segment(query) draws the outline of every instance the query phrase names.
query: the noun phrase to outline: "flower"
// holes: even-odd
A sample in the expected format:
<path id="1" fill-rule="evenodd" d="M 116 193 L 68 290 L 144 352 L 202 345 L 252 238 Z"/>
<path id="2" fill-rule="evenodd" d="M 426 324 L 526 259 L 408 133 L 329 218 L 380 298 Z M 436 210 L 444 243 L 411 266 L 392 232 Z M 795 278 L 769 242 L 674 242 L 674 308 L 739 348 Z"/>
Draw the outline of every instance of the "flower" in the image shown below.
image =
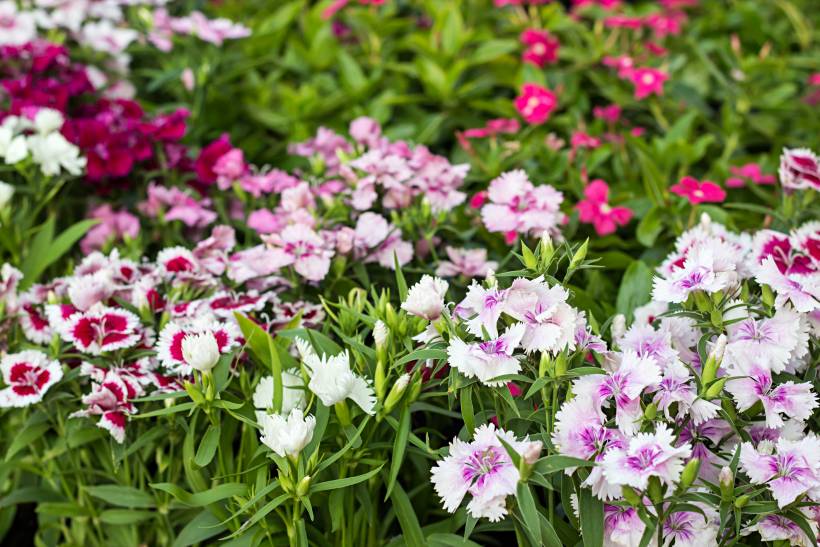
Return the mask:
<path id="1" fill-rule="evenodd" d="M 812 386 L 810 382 L 798 383 L 787 381 L 775 385 L 770 371 L 755 364 L 744 363 L 737 372 L 745 377 L 730 380 L 726 385 L 726 389 L 734 398 L 738 411 L 746 411 L 759 401 L 762 405 L 765 413 L 767 428 L 781 428 L 784 424 L 783 416 L 803 421 L 810 418 L 814 410 L 818 405 L 817 395 L 812 391 Z"/>
<path id="2" fill-rule="evenodd" d="M 384 347 L 390 336 L 390 331 L 386 325 L 382 320 L 377 320 L 375 324 L 372 332 L 375 343 L 377 348 Z"/>
<path id="3" fill-rule="evenodd" d="M 315 417 L 311 415 L 305 416 L 300 408 L 293 408 L 284 419 L 283 414 L 262 414 L 260 424 L 261 431 L 259 440 L 281 457 L 296 457 L 312 438 L 316 422 Z"/>
<path id="4" fill-rule="evenodd" d="M 510 244 L 510 235 L 523 234 L 539 237 L 545 234 L 554 235 L 558 234 L 558 226 L 564 222 L 565 218 L 559 207 L 563 201 L 563 194 L 551 186 L 544 184 L 535 186 L 523 170 L 514 170 L 504 173 L 490 182 L 488 193 L 489 203 L 484 204 L 481 209 L 481 216 L 486 228 L 492 232 L 501 232 L 506 233 Z"/>
<path id="5" fill-rule="evenodd" d="M 639 433 L 630 439 L 627 447 L 614 449 L 608 452 L 601 462 L 604 476 L 608 482 L 619 485 L 626 485 L 642 490 L 646 490 L 650 476 L 658 477 L 660 481 L 672 488 L 679 478 L 684 466 L 684 460 L 691 455 L 691 447 L 687 443 L 675 448 L 674 443 L 675 439 L 672 430 L 661 423 L 654 433 Z"/>
<path id="6" fill-rule="evenodd" d="M 686 176 L 681 179 L 679 183 L 674 185 L 670 189 L 671 192 L 686 198 L 693 205 L 706 202 L 721 202 L 725 200 L 726 196 L 726 192 L 718 185 L 710 181 L 699 181 L 690 176 Z"/>
<path id="7" fill-rule="evenodd" d="M 522 56 L 523 60 L 541 68 L 548 64 L 554 63 L 557 61 L 560 44 L 557 38 L 542 30 L 534 29 L 527 29 L 522 32 L 520 39 L 522 43 L 527 46 L 525 51 Z"/>
<path id="8" fill-rule="evenodd" d="M 157 353 L 157 357 L 163 365 L 183 376 L 190 374 L 195 367 L 201 366 L 207 370 L 206 366 L 217 359 L 212 342 L 216 345 L 216 350 L 222 354 L 229 352 L 232 348 L 238 344 L 239 332 L 237 327 L 232 323 L 221 323 L 203 318 L 186 325 L 173 322 L 168 323 L 160 333 L 155 348 Z M 198 335 L 207 335 L 202 338 Z M 198 347 L 200 343 L 204 345 Z"/>
<path id="9" fill-rule="evenodd" d="M 559 285 L 549 286 L 541 276 L 532 280 L 517 278 L 507 291 L 503 311 L 526 326 L 525 332 L 520 343 L 528 354 L 534 351 L 558 353 L 566 348 L 575 349 L 575 335 L 579 320 L 577 311 L 566 303 L 569 293 Z"/>
<path id="10" fill-rule="evenodd" d="M 282 392 L 282 396 L 281 415 L 289 415 L 293 409 L 304 409 L 306 405 L 306 400 L 304 386 L 301 376 L 293 372 L 285 370 L 281 372 Z M 252 397 L 254 406 L 257 410 L 257 421 L 261 422 L 260 415 L 266 414 L 273 409 L 274 389 L 274 378 L 271 376 L 264 376 L 260 380 L 255 389 Z"/>
<path id="11" fill-rule="evenodd" d="M 125 210 L 114 210 L 110 204 L 103 204 L 92 210 L 88 215 L 90 219 L 98 219 L 100 223 L 92 227 L 82 239 L 80 245 L 83 253 L 88 254 L 115 240 L 121 240 L 127 237 L 132 239 L 138 236 L 140 229 L 139 219 Z"/>
<path id="12" fill-rule="evenodd" d="M 317 395 L 324 405 L 331 406 L 348 398 L 352 399 L 365 413 L 373 415 L 375 411 L 376 396 L 369 380 L 353 372 L 350 367 L 349 355 L 346 351 L 330 357 L 324 354 L 320 358 L 315 352 L 303 339 L 297 339 L 297 346 L 302 357 L 303 363 L 309 372 L 310 378 L 308 388 Z"/>
<path id="13" fill-rule="evenodd" d="M 776 442 L 774 455 L 761 454 L 751 443 L 745 442 L 741 444 L 740 466 L 749 477 L 752 484 L 767 484 L 780 508 L 785 507 L 810 490 L 816 490 L 820 485 L 820 439 L 811 432 L 797 442 L 781 438 Z"/>
<path id="14" fill-rule="evenodd" d="M 781 184 L 784 188 L 791 190 L 799 190 L 811 188 L 816 190 L 820 189 L 820 162 L 815 154 L 810 150 L 805 148 L 789 149 L 784 148 L 780 159 L 779 176 Z"/>
<path id="15" fill-rule="evenodd" d="M 131 312 L 123 309 L 107 307 L 97 303 L 87 311 L 74 313 L 69 318 L 64 328 L 59 329 L 63 340 L 73 343 L 78 350 L 86 352 L 92 355 L 100 355 L 107 352 L 132 347 L 138 343 L 142 337 L 139 318 Z"/>
<path id="16" fill-rule="evenodd" d="M 497 322 L 504 310 L 504 302 L 506 298 L 507 291 L 498 289 L 495 285 L 486 288 L 474 281 L 470 286 L 465 297 L 456 307 L 454 311 L 455 315 L 463 319 L 469 332 L 480 338 L 485 330 L 491 337 L 496 337 L 498 332 L 497 327 Z"/>
<path id="17" fill-rule="evenodd" d="M 449 455 L 437 463 L 431 470 L 431 480 L 437 493 L 443 502 L 444 509 L 451 513 L 456 511 L 467 493 L 472 496 L 466 509 L 473 518 L 486 518 L 493 522 L 501 520 L 507 513 L 505 500 L 507 496 L 514 495 L 520 475 L 499 438 L 501 438 L 517 452 L 521 454 L 528 452 L 532 444 L 527 437 L 520 441 L 516 439 L 513 433 L 498 429 L 492 424 L 484 424 L 475 429 L 473 442 L 467 443 L 455 437 L 449 447 Z"/>
<path id="18" fill-rule="evenodd" d="M 746 183 L 745 179 L 755 184 L 762 185 L 774 184 L 776 180 L 775 175 L 763 174 L 760 165 L 756 163 L 748 163 L 739 167 L 735 166 L 730 166 L 730 172 L 734 175 L 726 180 L 726 186 L 732 188 L 744 187 Z"/>
<path id="19" fill-rule="evenodd" d="M 519 323 L 509 327 L 502 336 L 487 341 L 468 344 L 458 338 L 453 338 L 447 350 L 448 356 L 448 364 L 458 370 L 467 377 L 476 377 L 486 385 L 496 387 L 506 385 L 506 380 L 492 380 L 498 377 L 518 373 L 521 369 L 519 359 L 512 354 L 518 346 L 524 334 L 525 328 L 523 324 Z"/>
<path id="20" fill-rule="evenodd" d="M 497 268 L 498 263 L 494 261 L 487 261 L 487 249 L 474 249 L 458 248 L 447 246 L 445 250 L 450 260 L 445 260 L 440 262 L 436 270 L 436 275 L 442 277 L 450 277 L 460 275 L 468 278 L 479 277 L 485 277 L 489 271 Z"/>
<path id="21" fill-rule="evenodd" d="M 9 204 L 15 193 L 15 188 L 10 184 L 0 180 L 0 209 L 4 208 Z"/>
<path id="22" fill-rule="evenodd" d="M 515 107 L 524 120 L 533 125 L 538 125 L 546 122 L 557 105 L 557 96 L 550 90 L 537 84 L 529 83 L 525 83 L 522 88 L 521 94 L 515 99 L 514 104 Z"/>
<path id="23" fill-rule="evenodd" d="M 140 395 L 141 391 L 139 385 L 125 380 L 117 371 L 111 370 L 103 373 L 101 378 L 92 384 L 92 391 L 82 397 L 82 402 L 86 405 L 85 409 L 72 413 L 69 417 L 101 416 L 97 426 L 108 431 L 118 443 L 123 443 L 125 438 L 125 427 L 128 415 L 136 412 L 136 408 L 129 400 Z"/>
<path id="24" fill-rule="evenodd" d="M 80 155 L 80 149 L 68 141 L 58 131 L 45 135 L 34 135 L 28 138 L 28 148 L 31 152 L 32 160 L 39 165 L 43 174 L 51 176 L 58 175 L 63 170 L 74 176 L 81 175 L 86 164 L 86 159 Z"/>
<path id="25" fill-rule="evenodd" d="M 18 353 L 4 355 L 0 363 L 0 371 L 2 371 L 3 379 L 7 387 L 0 391 L 0 408 L 17 407 L 23 407 L 40 402 L 48 389 L 63 377 L 62 367 L 58 361 L 49 359 L 47 355 L 37 350 L 25 350 Z"/>
<path id="26" fill-rule="evenodd" d="M 663 95 L 663 86 L 665 82 L 670 77 L 664 72 L 657 69 L 644 67 L 630 70 L 628 75 L 635 87 L 634 95 L 636 99 L 641 100 L 652 94 Z"/>
<path id="27" fill-rule="evenodd" d="M 327 275 L 334 252 L 322 236 L 309 227 L 303 224 L 293 224 L 286 227 L 279 233 L 262 236 L 263 241 L 272 249 L 283 255 L 283 260 L 288 265 L 292 265 L 296 272 L 309 281 L 321 281 Z"/>
<path id="28" fill-rule="evenodd" d="M 444 307 L 444 298 L 449 286 L 447 282 L 437 277 L 433 277 L 428 275 L 424 275 L 421 280 L 410 288 L 404 301 L 400 307 L 408 313 L 426 319 L 429 321 L 434 321 L 440 317 Z"/>
<path id="29" fill-rule="evenodd" d="M 579 212 L 579 221 L 593 224 L 596 231 L 600 236 L 611 234 L 620 226 L 625 226 L 632 217 L 632 211 L 625 207 L 613 207 L 609 205 L 608 200 L 609 188 L 606 182 L 600 179 L 595 179 L 584 190 L 585 199 L 579 202 L 576 206 Z"/>
<path id="30" fill-rule="evenodd" d="M 204 373 L 208 372 L 215 367 L 219 359 L 220 351 L 217 341 L 213 333 L 209 332 L 187 334 L 182 340 L 181 345 L 183 360 L 194 369 Z"/>

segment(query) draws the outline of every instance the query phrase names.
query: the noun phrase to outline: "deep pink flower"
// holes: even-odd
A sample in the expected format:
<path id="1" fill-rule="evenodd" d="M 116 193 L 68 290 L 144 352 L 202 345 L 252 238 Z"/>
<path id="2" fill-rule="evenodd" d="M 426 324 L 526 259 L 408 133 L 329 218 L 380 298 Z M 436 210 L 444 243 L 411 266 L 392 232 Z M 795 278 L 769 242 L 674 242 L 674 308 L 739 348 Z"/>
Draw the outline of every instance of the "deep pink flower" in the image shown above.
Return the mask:
<path id="1" fill-rule="evenodd" d="M 541 68 L 548 64 L 555 63 L 558 59 L 558 52 L 560 43 L 558 39 L 545 31 L 536 29 L 527 29 L 520 35 L 521 42 L 527 47 L 522 56 L 523 60 Z"/>
<path id="2" fill-rule="evenodd" d="M 96 208 L 89 214 L 89 218 L 100 220 L 100 223 L 92 227 L 81 241 L 80 246 L 83 253 L 88 254 L 94 250 L 100 249 L 109 242 L 121 240 L 127 236 L 132 239 L 138 236 L 140 228 L 139 219 L 128 211 L 122 210 L 117 211 L 113 210 L 110 204 L 105 204 Z"/>
<path id="3" fill-rule="evenodd" d="M 576 207 L 579 212 L 579 218 L 581 222 L 593 224 L 596 231 L 601 236 L 613 233 L 620 226 L 624 226 L 631 220 L 633 213 L 629 208 L 619 206 L 615 207 L 610 206 L 608 202 L 609 187 L 606 182 L 600 179 L 595 179 L 584 189 L 585 199 L 579 202 Z"/>
<path id="4" fill-rule="evenodd" d="M 501 118 L 497 119 L 489 120 L 484 127 L 467 129 L 462 134 L 468 138 L 480 138 L 493 137 L 499 134 L 505 134 L 517 133 L 520 129 L 520 122 L 516 119 Z"/>
<path id="5" fill-rule="evenodd" d="M 621 107 L 617 104 L 613 104 L 603 107 L 596 107 L 593 109 L 593 113 L 596 118 L 601 119 L 611 124 L 617 123 L 620 118 L 621 112 Z"/>
<path id="6" fill-rule="evenodd" d="M 747 180 L 755 184 L 764 185 L 774 184 L 776 181 L 775 175 L 763 174 L 760 166 L 756 163 L 747 163 L 740 167 L 730 166 L 730 173 L 735 176 L 726 179 L 726 186 L 732 188 L 736 188 L 745 186 Z"/>
<path id="7" fill-rule="evenodd" d="M 722 202 L 726 197 L 726 193 L 720 186 L 713 182 L 709 181 L 699 181 L 691 176 L 687 176 L 682 178 L 678 184 L 673 185 L 670 189 L 671 192 L 680 196 L 687 198 L 692 205 L 707 202 Z"/>
<path id="8" fill-rule="evenodd" d="M 814 153 L 810 150 L 805 148 L 799 149 L 784 149 L 781 158 L 779 174 L 781 184 L 785 189 L 794 190 L 812 188 L 816 190 L 820 190 L 820 161 Z"/>
<path id="9" fill-rule="evenodd" d="M 551 90 L 536 84 L 530 83 L 526 83 L 523 87 L 520 95 L 515 99 L 514 104 L 521 116 L 529 123 L 534 125 L 538 125 L 546 122 L 557 105 L 557 97 Z"/>
<path id="10" fill-rule="evenodd" d="M 218 176 L 213 169 L 222 156 L 233 150 L 228 134 L 226 133 L 202 149 L 195 163 L 195 170 L 200 183 L 208 185 L 216 183 Z"/>
<path id="11" fill-rule="evenodd" d="M 629 78 L 634 70 L 634 60 L 628 56 L 625 55 L 616 57 L 605 56 L 602 61 L 605 66 L 617 69 L 619 78 Z"/>
<path id="12" fill-rule="evenodd" d="M 635 69 L 630 72 L 629 77 L 635 86 L 635 91 L 634 95 L 636 99 L 640 100 L 652 94 L 663 95 L 663 85 L 668 80 L 668 76 L 665 72 L 652 68 L 644 67 Z"/>

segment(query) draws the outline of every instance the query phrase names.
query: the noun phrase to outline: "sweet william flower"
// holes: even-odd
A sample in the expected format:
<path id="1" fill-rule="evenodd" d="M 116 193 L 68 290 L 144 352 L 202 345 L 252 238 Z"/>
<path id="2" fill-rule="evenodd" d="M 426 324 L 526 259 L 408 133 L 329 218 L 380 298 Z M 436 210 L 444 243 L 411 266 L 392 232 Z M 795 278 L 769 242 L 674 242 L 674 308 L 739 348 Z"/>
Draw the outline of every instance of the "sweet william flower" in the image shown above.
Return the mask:
<path id="1" fill-rule="evenodd" d="M 781 438 L 776 442 L 774 454 L 763 454 L 750 443 L 746 442 L 741 445 L 740 466 L 749 478 L 752 484 L 767 484 L 780 509 L 785 507 L 807 492 L 820 488 L 820 439 L 811 432 L 799 441 L 793 441 Z"/>
<path id="2" fill-rule="evenodd" d="M 663 86 L 669 76 L 664 72 L 657 69 L 644 67 L 631 70 L 628 75 L 635 87 L 634 95 L 636 99 L 640 100 L 645 98 L 652 94 L 663 95 Z"/>
<path id="3" fill-rule="evenodd" d="M 557 97 L 554 92 L 546 88 L 536 84 L 530 83 L 525 83 L 522 88 L 521 94 L 515 99 L 514 104 L 515 107 L 524 120 L 533 125 L 540 125 L 547 121 L 557 105 Z"/>
<path id="4" fill-rule="evenodd" d="M 614 233 L 618 226 L 626 226 L 632 217 L 632 212 L 628 207 L 612 206 L 608 203 L 609 188 L 606 182 L 600 179 L 595 179 L 584 190 L 585 199 L 579 202 L 576 207 L 579 212 L 579 218 L 581 222 L 593 224 L 597 233 L 602 236 Z"/>
<path id="5" fill-rule="evenodd" d="M 691 447 L 687 444 L 675 447 L 675 435 L 666 425 L 660 424 L 654 433 L 639 433 L 630 439 L 626 448 L 612 449 L 603 459 L 601 463 L 605 479 L 610 483 L 629 486 L 642 490 L 647 488 L 650 477 L 658 477 L 663 484 L 673 488 L 679 478 L 684 466 L 684 460 L 691 455 Z"/>
<path id="6" fill-rule="evenodd" d="M 449 455 L 439 462 L 431 471 L 431 480 L 437 493 L 443 502 L 444 509 L 451 513 L 456 511 L 467 494 L 472 495 L 466 509 L 473 518 L 486 518 L 493 522 L 499 521 L 507 514 L 506 503 L 507 496 L 514 495 L 520 476 L 519 472 L 499 438 L 501 438 L 519 454 L 529 453 L 533 444 L 528 438 L 518 441 L 513 433 L 497 428 L 492 424 L 484 424 L 475 429 L 473 442 L 468 443 L 457 438 L 450 443 Z"/>
<path id="7" fill-rule="evenodd" d="M 518 373 L 521 369 L 520 360 L 512 354 L 520 343 L 526 328 L 523 324 L 519 323 L 508 328 L 502 336 L 486 341 L 468 344 L 458 338 L 453 338 L 447 350 L 449 364 L 467 377 L 476 377 L 485 385 L 496 387 L 506 385 L 506 380 L 492 380 L 500 376 Z"/>
<path id="8" fill-rule="evenodd" d="M 316 421 L 313 415 L 305 416 L 300 408 L 293 408 L 287 415 L 287 419 L 280 414 L 262 414 L 260 422 L 260 441 L 281 457 L 297 457 L 301 451 L 312 439 Z"/>
<path id="9" fill-rule="evenodd" d="M 365 413 L 373 415 L 375 411 L 376 398 L 374 389 L 368 380 L 352 371 L 350 366 L 349 355 L 346 351 L 330 357 L 326 355 L 318 356 L 308 343 L 301 339 L 297 339 L 297 345 L 305 368 L 309 371 L 310 379 L 308 387 L 326 406 L 332 406 L 349 398 L 355 402 Z"/>
<path id="10" fill-rule="evenodd" d="M 0 408 L 17 407 L 23 407 L 40 402 L 48 389 L 60 380 L 63 375 L 62 367 L 58 361 L 49 359 L 47 355 L 37 350 L 26 350 L 21 352 L 5 355 L 0 362 L 0 371 L 2 371 L 3 379 L 7 387 L 0 391 Z"/>
<path id="11" fill-rule="evenodd" d="M 557 61 L 560 44 L 557 38 L 545 31 L 536 29 L 527 29 L 522 32 L 520 39 L 522 43 L 527 46 L 522 56 L 523 60 L 532 64 L 540 68 Z"/>
<path id="12" fill-rule="evenodd" d="M 202 333 L 186 335 L 181 342 L 181 349 L 183 358 L 192 368 L 201 372 L 206 373 L 213 369 L 216 365 L 220 356 L 220 350 L 215 336 L 210 332 L 204 332 Z"/>
<path id="13" fill-rule="evenodd" d="M 304 409 L 306 405 L 306 400 L 303 379 L 297 374 L 290 371 L 282 371 L 281 375 L 283 388 L 282 391 L 282 400 L 281 415 L 289 415 L 293 409 Z M 266 376 L 261 378 L 255 389 L 252 397 L 254 406 L 257 410 L 257 421 L 261 422 L 260 414 L 266 414 L 273 409 L 274 387 L 274 380 L 272 376 Z"/>
<path id="14" fill-rule="evenodd" d="M 686 176 L 681 179 L 679 183 L 672 186 L 669 190 L 673 193 L 686 198 L 693 205 L 701 203 L 718 203 L 724 201 L 726 197 L 726 193 L 720 186 L 713 182 L 709 181 L 699 181 L 691 176 Z"/>
<path id="15" fill-rule="evenodd" d="M 820 190 L 820 161 L 814 152 L 806 148 L 788 149 L 784 148 L 781 157 L 779 172 L 779 176 L 781 184 L 784 188 L 791 190 L 796 190 L 809 189 Z"/>
<path id="16" fill-rule="evenodd" d="M 14 186 L 3 181 L 0 181 L 0 210 L 7 206 L 14 196 L 15 190 Z"/>
<path id="17" fill-rule="evenodd" d="M 444 307 L 444 298 L 449 286 L 447 282 L 437 277 L 426 275 L 417 283 L 411 287 L 404 302 L 400 307 L 408 313 L 431 321 L 435 321 L 440 317 Z"/>

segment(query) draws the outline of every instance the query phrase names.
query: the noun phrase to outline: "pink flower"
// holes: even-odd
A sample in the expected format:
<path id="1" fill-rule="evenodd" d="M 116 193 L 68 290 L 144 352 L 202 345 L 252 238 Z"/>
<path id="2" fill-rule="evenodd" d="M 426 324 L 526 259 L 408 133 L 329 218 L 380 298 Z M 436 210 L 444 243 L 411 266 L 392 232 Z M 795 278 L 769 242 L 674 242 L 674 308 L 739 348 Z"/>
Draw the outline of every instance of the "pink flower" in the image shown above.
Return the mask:
<path id="1" fill-rule="evenodd" d="M 468 278 L 479 277 L 485 277 L 489 270 L 494 270 L 498 266 L 497 262 L 487 260 L 487 253 L 486 249 L 471 249 L 457 248 L 446 246 L 446 252 L 450 260 L 440 262 L 436 271 L 436 275 L 442 277 L 449 277 L 462 275 Z"/>
<path id="2" fill-rule="evenodd" d="M 329 270 L 334 251 L 322 237 L 309 227 L 301 224 L 294 224 L 286 227 L 278 234 L 270 234 L 261 238 L 272 248 L 279 249 L 289 258 L 289 262 L 297 273 L 311 281 L 321 281 L 326 275 Z"/>
<path id="3" fill-rule="evenodd" d="M 634 60 L 630 57 L 625 55 L 617 57 L 605 56 L 602 61 L 605 66 L 617 69 L 619 78 L 629 78 L 633 72 L 634 66 Z"/>
<path id="4" fill-rule="evenodd" d="M 83 253 L 88 254 L 94 250 L 100 249 L 110 242 L 121 240 L 127 237 L 133 239 L 138 236 L 140 228 L 139 219 L 132 214 L 124 210 L 117 211 L 113 210 L 110 204 L 105 204 L 96 208 L 89 214 L 89 218 L 101 220 L 101 222 L 90 229 L 81 241 L 80 246 Z"/>
<path id="5" fill-rule="evenodd" d="M 779 172 L 780 182 L 783 187 L 790 190 L 799 190 L 811 188 L 816 190 L 820 190 L 820 162 L 815 154 L 810 150 L 805 148 L 793 149 L 784 149 L 781 158 Z"/>
<path id="6" fill-rule="evenodd" d="M 48 389 L 62 378 L 63 372 L 60 363 L 55 360 L 49 360 L 46 354 L 35 350 L 26 350 L 18 353 L 5 355 L 0 362 L 0 371 L 2 371 L 3 379 L 7 387 L 0 391 L 0 408 L 17 407 L 23 407 L 40 402 Z"/>
<path id="7" fill-rule="evenodd" d="M 160 333 L 156 345 L 157 357 L 163 365 L 183 376 L 190 375 L 193 370 L 192 363 L 187 362 L 183 348 L 183 341 L 189 336 L 197 336 L 205 334 L 213 335 L 218 352 L 222 354 L 228 353 L 232 348 L 239 344 L 240 334 L 238 328 L 233 323 L 202 320 L 196 320 L 189 324 L 168 323 Z"/>
<path id="8" fill-rule="evenodd" d="M 551 90 L 533 83 L 524 83 L 521 94 L 515 99 L 514 104 L 521 116 L 529 123 L 534 125 L 538 125 L 546 122 L 557 105 L 557 97 Z"/>
<path id="9" fill-rule="evenodd" d="M 693 205 L 701 203 L 720 202 L 724 201 L 726 197 L 726 192 L 718 185 L 710 181 L 700 181 L 690 176 L 686 176 L 681 179 L 679 183 L 672 186 L 669 190 L 673 193 L 686 198 Z"/>
<path id="10" fill-rule="evenodd" d="M 248 227 L 260 234 L 270 234 L 280 230 L 284 227 L 285 223 L 284 219 L 279 215 L 272 212 L 268 209 L 260 209 L 252 212 L 248 217 L 247 222 Z"/>
<path id="11" fill-rule="evenodd" d="M 635 91 L 634 95 L 636 99 L 640 100 L 652 94 L 663 95 L 663 85 L 668 79 L 668 75 L 664 72 L 657 69 L 644 67 L 632 70 L 629 74 L 629 77 L 635 86 Z"/>
<path id="12" fill-rule="evenodd" d="M 804 421 L 810 418 L 814 409 L 818 406 L 817 395 L 812 392 L 811 384 L 807 382 L 796 384 L 792 381 L 783 382 L 775 385 L 770 371 L 759 367 L 746 367 L 742 370 L 746 377 L 731 380 L 727 383 L 726 387 L 735 400 L 738 411 L 744 412 L 758 402 L 762 403 L 766 418 L 766 426 L 772 428 L 781 428 L 784 424 L 783 416 Z"/>
<path id="13" fill-rule="evenodd" d="M 781 438 L 777 441 L 775 453 L 771 455 L 760 454 L 751 443 L 746 442 L 741 445 L 740 462 L 741 467 L 748 476 L 752 484 L 767 484 L 780 509 L 791 503 L 810 490 L 816 490 L 820 485 L 820 439 L 811 433 L 798 441 L 792 441 Z"/>
<path id="14" fill-rule="evenodd" d="M 691 448 L 688 443 L 675 448 L 675 435 L 666 425 L 660 424 L 654 433 L 638 433 L 629 440 L 628 448 L 611 450 L 603 459 L 601 463 L 606 480 L 613 484 L 630 486 L 643 490 L 647 488 L 650 477 L 657 477 L 670 488 L 677 482 L 684 467 L 684 460 L 690 456 Z"/>
<path id="15" fill-rule="evenodd" d="M 100 416 L 98 427 L 108 430 L 112 437 L 119 443 L 123 443 L 125 436 L 125 427 L 128 419 L 128 415 L 136 412 L 136 407 L 128 400 L 142 395 L 142 388 L 135 382 L 126 381 L 117 372 L 110 370 L 104 373 L 104 377 L 92 383 L 92 391 L 82 397 L 82 401 L 87 408 L 73 413 L 70 417 L 79 417 Z"/>
<path id="16" fill-rule="evenodd" d="M 98 305 L 86 312 L 79 312 L 71 315 L 65 328 L 61 333 L 63 339 L 67 342 L 73 343 L 78 350 L 94 355 L 135 346 L 142 338 L 142 333 L 139 318 L 131 312 L 125 310 Z"/>
<path id="17" fill-rule="evenodd" d="M 579 212 L 580 222 L 592 223 L 597 233 L 602 236 L 614 233 L 618 226 L 626 226 L 632 217 L 632 211 L 624 206 L 613 207 L 609 205 L 608 200 L 609 188 L 606 182 L 600 179 L 595 179 L 584 189 L 585 199 L 579 202 L 576 207 Z"/>
<path id="18" fill-rule="evenodd" d="M 563 195 L 549 185 L 534 186 L 524 171 L 516 170 L 504 173 L 491 182 L 488 191 L 489 202 L 481 208 L 482 220 L 489 231 L 511 234 L 514 240 L 516 233 L 540 236 L 545 233 L 557 233 L 558 228 L 565 218 L 559 207 L 563 201 Z"/>
<path id="19" fill-rule="evenodd" d="M 735 176 L 726 179 L 726 187 L 736 188 L 745 186 L 746 183 L 745 178 L 755 184 L 764 185 L 774 184 L 776 181 L 775 175 L 764 175 L 758 163 L 747 163 L 740 167 L 734 166 L 730 166 L 730 173 Z"/>
<path id="20" fill-rule="evenodd" d="M 510 134 L 517 133 L 520 129 L 520 122 L 516 119 L 501 118 L 489 120 L 485 126 L 480 128 L 473 128 L 465 130 L 462 134 L 468 138 L 479 138 L 494 137 L 500 134 Z"/>
<path id="21" fill-rule="evenodd" d="M 525 51 L 522 56 L 524 61 L 532 64 L 540 68 L 557 61 L 560 44 L 557 38 L 542 30 L 532 29 L 527 29 L 520 35 L 521 42 L 527 46 Z"/>
<path id="22" fill-rule="evenodd" d="M 621 107 L 615 103 L 604 107 L 596 107 L 592 110 L 595 117 L 603 120 L 611 124 L 617 123 L 620 118 L 621 112 Z"/>

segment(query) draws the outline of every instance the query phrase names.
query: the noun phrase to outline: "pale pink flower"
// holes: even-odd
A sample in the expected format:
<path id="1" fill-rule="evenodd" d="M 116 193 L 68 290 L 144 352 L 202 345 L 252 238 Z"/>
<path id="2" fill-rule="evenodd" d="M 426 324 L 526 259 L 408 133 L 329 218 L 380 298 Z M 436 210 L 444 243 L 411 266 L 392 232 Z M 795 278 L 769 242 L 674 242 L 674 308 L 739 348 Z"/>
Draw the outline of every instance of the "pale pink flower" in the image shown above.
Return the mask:
<path id="1" fill-rule="evenodd" d="M 812 432 L 797 442 L 780 438 L 776 443 L 774 454 L 770 455 L 759 453 L 751 443 L 746 442 L 741 445 L 740 466 L 748 476 L 752 484 L 767 484 L 780 509 L 785 507 L 807 492 L 820 489 L 820 441 Z"/>
<path id="2" fill-rule="evenodd" d="M 610 483 L 629 486 L 643 490 L 647 488 L 650 477 L 658 477 L 662 483 L 672 488 L 678 480 L 683 469 L 685 460 L 691 455 L 691 447 L 687 444 L 676 447 L 674 434 L 665 424 L 657 425 L 656 433 L 639 433 L 630 439 L 627 448 L 615 449 L 608 452 L 601 462 L 604 476 Z"/>
<path id="3" fill-rule="evenodd" d="M 80 246 L 83 253 L 88 254 L 94 250 L 103 248 L 106 244 L 128 238 L 133 239 L 138 236 L 140 229 L 139 218 L 124 210 L 115 211 L 110 204 L 105 204 L 96 208 L 89 213 L 89 218 L 101 221 L 89 230 L 80 242 Z"/>
<path id="4" fill-rule="evenodd" d="M 487 260 L 487 250 L 482 248 L 472 249 L 462 248 L 458 248 L 447 246 L 445 250 L 450 261 L 445 260 L 440 262 L 436 271 L 436 275 L 442 277 L 451 277 L 461 275 L 468 278 L 481 277 L 485 277 L 488 272 L 497 268 L 497 262 Z"/>
<path id="5" fill-rule="evenodd" d="M 521 369 L 520 360 L 512 354 L 518 346 L 524 333 L 525 327 L 520 323 L 512 326 L 500 337 L 486 341 L 468 344 L 458 338 L 453 338 L 447 350 L 449 365 L 455 368 L 469 378 L 477 377 L 483 384 L 494 387 L 504 386 L 507 380 L 492 380 L 497 377 L 519 373 Z"/>
<path id="6" fill-rule="evenodd" d="M 559 208 L 563 200 L 563 194 L 548 185 L 533 186 L 523 170 L 514 170 L 500 175 L 490 183 L 488 194 L 490 202 L 484 205 L 481 210 L 482 220 L 489 231 L 495 232 L 528 234 L 537 238 L 545 233 L 555 236 L 558 232 L 558 226 L 563 223 L 565 217 Z"/>
<path id="7" fill-rule="evenodd" d="M 290 258 L 290 263 L 296 272 L 309 281 L 320 281 L 327 275 L 334 252 L 326 240 L 309 227 L 301 224 L 294 224 L 286 227 L 278 234 L 272 234 L 261 237 L 270 248 L 282 250 Z"/>

